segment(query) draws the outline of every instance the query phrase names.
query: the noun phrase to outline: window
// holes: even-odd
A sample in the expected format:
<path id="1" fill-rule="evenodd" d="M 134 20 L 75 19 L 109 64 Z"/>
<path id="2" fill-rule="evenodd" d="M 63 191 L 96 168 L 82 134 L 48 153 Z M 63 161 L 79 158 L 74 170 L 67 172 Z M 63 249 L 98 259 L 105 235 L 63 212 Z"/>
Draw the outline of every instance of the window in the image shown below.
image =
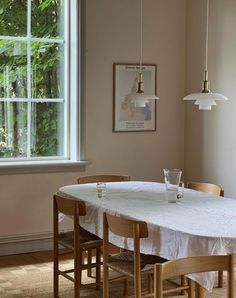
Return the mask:
<path id="1" fill-rule="evenodd" d="M 78 4 L 77 0 L 1 0 L 0 5 L 0 161 L 17 162 L 56 160 L 77 160 L 77 155 L 72 152 L 77 151 L 76 142 L 70 143 L 70 124 L 75 123 L 77 116 L 74 111 L 77 111 L 77 96 L 75 88 L 76 84 L 75 78 L 78 71 L 74 68 L 77 63 L 77 46 L 71 47 L 71 42 L 75 42 L 77 35 L 77 18 L 76 13 Z M 73 83 L 69 80 L 73 71 Z"/>

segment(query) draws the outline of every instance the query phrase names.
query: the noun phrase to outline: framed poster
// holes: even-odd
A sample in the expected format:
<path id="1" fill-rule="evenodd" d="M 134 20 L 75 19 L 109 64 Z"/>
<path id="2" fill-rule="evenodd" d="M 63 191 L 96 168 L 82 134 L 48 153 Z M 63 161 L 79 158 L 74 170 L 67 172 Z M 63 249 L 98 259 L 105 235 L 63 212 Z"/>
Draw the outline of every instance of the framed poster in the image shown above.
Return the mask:
<path id="1" fill-rule="evenodd" d="M 156 100 L 154 99 L 148 98 L 148 94 L 156 95 L 156 71 L 157 67 L 156 64 L 146 64 L 142 65 L 142 74 L 144 86 L 144 91 L 142 99 L 136 94 L 140 70 L 140 64 L 128 64 L 114 63 L 113 68 L 113 131 L 116 132 L 143 131 L 156 131 Z"/>

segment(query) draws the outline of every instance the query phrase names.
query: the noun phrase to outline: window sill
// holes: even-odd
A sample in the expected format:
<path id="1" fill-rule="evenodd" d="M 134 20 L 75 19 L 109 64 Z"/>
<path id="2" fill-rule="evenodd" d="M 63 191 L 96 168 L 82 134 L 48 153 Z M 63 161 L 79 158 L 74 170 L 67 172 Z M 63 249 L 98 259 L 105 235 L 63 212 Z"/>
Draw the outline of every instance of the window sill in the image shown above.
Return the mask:
<path id="1" fill-rule="evenodd" d="M 18 174 L 37 173 L 63 172 L 72 172 L 77 171 L 82 169 L 83 170 L 88 164 L 89 166 L 89 161 L 75 161 L 61 160 L 57 160 L 55 161 L 39 161 L 17 162 L 0 162 L 0 175 Z"/>

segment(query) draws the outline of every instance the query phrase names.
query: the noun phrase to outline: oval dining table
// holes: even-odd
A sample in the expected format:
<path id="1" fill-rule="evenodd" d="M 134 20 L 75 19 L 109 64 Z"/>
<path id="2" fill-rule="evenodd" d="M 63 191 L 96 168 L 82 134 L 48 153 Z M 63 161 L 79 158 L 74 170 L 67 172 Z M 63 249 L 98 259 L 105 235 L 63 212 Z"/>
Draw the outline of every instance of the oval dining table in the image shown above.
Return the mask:
<path id="1" fill-rule="evenodd" d="M 148 238 L 141 240 L 141 252 L 145 254 L 157 255 L 170 260 L 186 257 L 205 255 L 218 255 L 223 254 L 236 253 L 236 200 L 232 198 L 221 197 L 198 191 L 187 189 L 184 190 L 184 197 L 175 203 L 168 203 L 165 192 L 165 184 L 155 182 L 133 181 L 127 182 L 114 182 L 106 183 L 106 194 L 103 198 L 98 198 L 97 187 L 96 183 L 76 185 L 69 185 L 61 187 L 57 193 L 69 199 L 80 199 L 86 202 L 87 214 L 80 219 L 81 226 L 90 232 L 102 238 L 103 234 L 103 214 L 105 211 L 115 215 L 128 217 L 146 222 L 148 226 L 148 230 L 149 234 Z M 214 283 L 215 277 L 214 273 L 189 274 L 190 278 L 197 282 L 197 296 L 201 298 L 205 296 L 205 290 L 212 291 Z M 132 250 L 132 240 L 112 235 L 109 240 L 113 244 L 119 247 Z"/>

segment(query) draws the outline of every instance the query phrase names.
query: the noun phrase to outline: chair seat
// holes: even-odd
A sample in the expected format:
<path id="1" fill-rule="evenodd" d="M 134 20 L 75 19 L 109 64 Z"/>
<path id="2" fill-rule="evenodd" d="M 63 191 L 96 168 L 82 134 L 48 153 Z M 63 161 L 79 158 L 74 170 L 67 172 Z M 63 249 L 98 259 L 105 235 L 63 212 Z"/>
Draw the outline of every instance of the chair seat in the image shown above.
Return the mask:
<path id="1" fill-rule="evenodd" d="M 101 247 L 102 243 L 102 239 L 101 239 L 95 235 L 87 231 L 80 227 L 80 232 L 79 230 L 80 236 L 80 246 L 82 250 L 86 250 L 90 249 L 97 248 Z M 73 231 L 70 232 L 62 233 L 59 236 L 59 243 L 63 246 L 70 249 L 73 249 L 74 245 L 74 239 L 73 241 L 74 235 Z"/>
<path id="2" fill-rule="evenodd" d="M 134 276 L 134 257 L 133 252 L 129 251 L 127 251 L 109 257 L 107 265 L 111 268 L 119 272 L 119 273 L 127 275 L 133 278 Z M 140 256 L 141 272 L 143 274 L 148 273 L 152 273 L 154 266 L 155 263 L 162 263 L 168 261 L 165 259 L 157 256 L 141 254 Z"/>

